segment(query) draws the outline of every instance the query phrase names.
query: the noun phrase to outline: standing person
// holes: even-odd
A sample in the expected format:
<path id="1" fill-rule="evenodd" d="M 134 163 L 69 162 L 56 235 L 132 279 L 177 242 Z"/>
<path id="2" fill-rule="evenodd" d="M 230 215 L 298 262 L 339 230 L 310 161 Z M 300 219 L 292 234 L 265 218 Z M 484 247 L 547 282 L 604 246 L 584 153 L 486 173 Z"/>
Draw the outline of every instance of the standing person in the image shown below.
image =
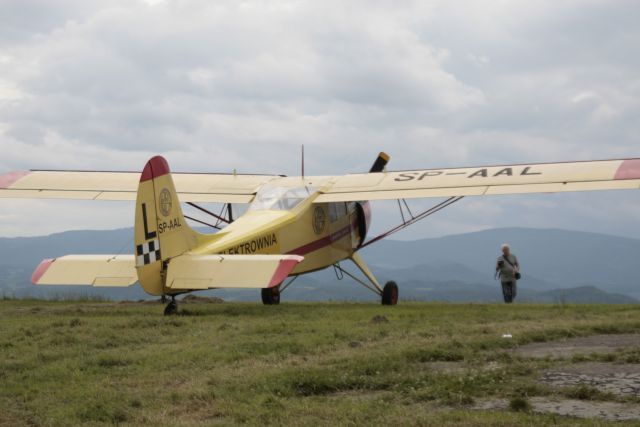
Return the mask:
<path id="1" fill-rule="evenodd" d="M 504 244 L 501 246 L 502 254 L 497 260 L 496 267 L 496 275 L 500 276 L 503 294 L 505 303 L 512 303 L 516 296 L 517 292 L 517 280 L 520 279 L 520 267 L 517 257 L 511 252 L 508 244 Z"/>

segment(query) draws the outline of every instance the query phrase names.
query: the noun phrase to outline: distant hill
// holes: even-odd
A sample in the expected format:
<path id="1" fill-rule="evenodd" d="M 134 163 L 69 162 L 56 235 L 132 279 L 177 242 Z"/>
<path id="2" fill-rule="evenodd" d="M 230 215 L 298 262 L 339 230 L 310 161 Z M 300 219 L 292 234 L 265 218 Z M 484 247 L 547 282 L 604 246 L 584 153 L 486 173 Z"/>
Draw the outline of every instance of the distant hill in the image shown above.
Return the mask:
<path id="1" fill-rule="evenodd" d="M 570 302 L 635 303 L 640 299 L 640 283 L 634 263 L 640 254 L 640 240 L 600 234 L 560 230 L 508 228 L 412 241 L 385 240 L 361 252 L 380 281 L 395 280 L 400 285 L 401 299 L 453 301 L 499 301 L 501 296 L 498 282 L 493 279 L 493 268 L 501 243 L 509 242 L 522 263 L 524 276 L 520 284 L 518 301 L 546 302 L 563 301 Z M 0 238 L 0 294 L 27 296 L 101 295 L 113 299 L 140 299 L 149 297 L 137 286 L 126 289 L 95 289 L 88 287 L 36 287 L 30 284 L 31 273 L 40 260 L 72 253 L 131 253 L 133 245 L 132 229 L 103 231 L 72 231 L 40 237 L 16 238 Z M 300 277 L 286 292 L 284 300 L 377 300 L 376 296 L 348 278 L 339 281 L 330 267 L 323 271 Z M 231 300 L 259 300 L 259 292 L 255 290 L 235 291 L 218 290 L 206 292 Z M 346 261 L 343 266 L 355 272 L 355 268 Z"/>
<path id="2" fill-rule="evenodd" d="M 504 228 L 407 242 L 388 240 L 364 249 L 361 254 L 373 265 L 383 268 L 404 268 L 427 264 L 458 263 L 481 274 L 477 277 L 489 278 L 502 243 L 508 242 L 521 262 L 524 276 L 523 285 L 537 290 L 557 288 L 569 288 L 583 286 L 594 286 L 607 291 L 627 294 L 640 299 L 640 278 L 637 272 L 636 264 L 640 258 L 640 240 L 602 234 L 552 229 Z"/>
<path id="3" fill-rule="evenodd" d="M 503 301 L 499 284 L 490 285 L 470 284 L 456 281 L 442 282 L 413 281 L 400 282 L 400 290 L 401 300 L 456 302 L 472 302 L 485 303 Z M 374 302 L 380 300 L 377 296 L 351 281 L 346 279 L 342 282 L 332 281 L 318 281 L 309 276 L 303 276 L 289 288 L 285 292 L 284 300 L 326 301 L 335 300 L 368 301 Z M 536 291 L 520 286 L 517 302 L 546 303 L 589 303 L 612 304 L 636 304 L 640 300 L 624 295 L 606 292 L 594 287 L 582 287 L 544 291 Z M 218 290 L 213 294 L 226 300 L 247 301 L 258 301 L 259 297 L 254 290 L 231 291 L 227 290 Z"/>

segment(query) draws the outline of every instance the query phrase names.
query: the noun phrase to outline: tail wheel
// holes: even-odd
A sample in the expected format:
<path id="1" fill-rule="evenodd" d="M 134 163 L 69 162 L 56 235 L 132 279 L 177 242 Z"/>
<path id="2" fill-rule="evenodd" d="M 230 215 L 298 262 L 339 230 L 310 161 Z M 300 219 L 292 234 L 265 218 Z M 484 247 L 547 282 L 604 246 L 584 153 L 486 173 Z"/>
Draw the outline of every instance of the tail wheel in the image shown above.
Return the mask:
<path id="1" fill-rule="evenodd" d="M 265 288 L 261 289 L 261 293 L 262 301 L 264 305 L 276 305 L 280 303 L 280 286 L 276 286 L 271 288 Z"/>
<path id="2" fill-rule="evenodd" d="M 177 303 L 174 298 L 173 300 L 169 302 L 164 311 L 164 315 L 166 316 L 173 315 L 177 313 Z"/>
<path id="3" fill-rule="evenodd" d="M 383 289 L 382 298 L 382 305 L 396 305 L 398 301 L 399 291 L 398 285 L 394 281 L 390 281 L 385 284 Z"/>

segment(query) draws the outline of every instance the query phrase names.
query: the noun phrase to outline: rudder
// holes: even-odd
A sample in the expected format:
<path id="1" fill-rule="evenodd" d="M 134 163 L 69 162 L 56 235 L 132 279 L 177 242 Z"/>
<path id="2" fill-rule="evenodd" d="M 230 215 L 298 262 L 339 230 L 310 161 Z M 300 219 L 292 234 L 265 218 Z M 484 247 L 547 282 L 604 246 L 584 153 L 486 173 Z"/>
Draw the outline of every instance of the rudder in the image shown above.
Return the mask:
<path id="1" fill-rule="evenodd" d="M 197 246 L 199 239 L 199 233 L 195 232 L 186 222 L 182 212 L 168 164 L 162 156 L 155 156 L 148 161 L 144 168 L 140 178 L 136 203 L 136 213 L 134 234 L 136 267 L 140 284 L 146 292 L 155 295 L 161 295 L 165 293 L 164 277 L 166 270 L 165 261 L 182 254 Z"/>

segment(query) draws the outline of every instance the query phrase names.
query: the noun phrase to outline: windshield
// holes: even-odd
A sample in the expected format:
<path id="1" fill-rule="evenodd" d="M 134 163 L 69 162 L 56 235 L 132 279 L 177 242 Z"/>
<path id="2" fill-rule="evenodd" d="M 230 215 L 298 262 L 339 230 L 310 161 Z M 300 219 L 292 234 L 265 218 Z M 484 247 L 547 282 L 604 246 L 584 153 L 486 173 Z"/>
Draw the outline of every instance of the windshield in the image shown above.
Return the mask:
<path id="1" fill-rule="evenodd" d="M 289 211 L 293 209 L 310 195 L 316 191 L 312 188 L 308 187 L 297 187 L 293 188 L 279 187 L 273 187 L 265 186 L 259 190 L 249 208 L 249 211 L 272 210 L 278 210 Z"/>

